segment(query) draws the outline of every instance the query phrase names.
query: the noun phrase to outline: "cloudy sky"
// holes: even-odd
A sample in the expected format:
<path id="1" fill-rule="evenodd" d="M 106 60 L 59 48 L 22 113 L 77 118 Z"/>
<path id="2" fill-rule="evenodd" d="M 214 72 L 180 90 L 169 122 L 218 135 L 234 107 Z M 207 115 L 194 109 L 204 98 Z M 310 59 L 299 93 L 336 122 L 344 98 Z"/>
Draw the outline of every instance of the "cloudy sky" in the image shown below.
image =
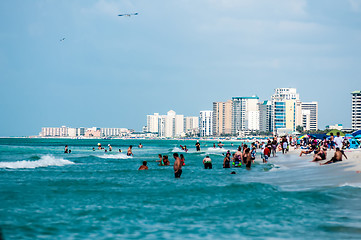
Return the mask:
<path id="1" fill-rule="evenodd" d="M 342 123 L 346 128 L 350 126 L 351 97 L 350 92 L 361 88 L 361 0 L 195 0 L 160 1 L 156 0 L 111 1 L 103 0 L 79 0 L 69 1 L 41 0 L 27 1 L 14 0 L 0 2 L 0 136 L 37 135 L 43 126 L 104 127 L 125 127 L 140 130 L 146 123 L 146 115 L 156 112 L 163 114 L 172 109 L 180 114 L 197 116 L 200 110 L 212 109 L 212 101 L 223 101 L 235 96 L 250 96 L 256 94 L 263 100 L 269 99 L 276 87 L 294 87 L 298 89 L 302 101 L 319 101 L 319 123 L 321 128 L 328 124 Z M 139 12 L 139 16 L 117 17 L 119 13 Z"/>

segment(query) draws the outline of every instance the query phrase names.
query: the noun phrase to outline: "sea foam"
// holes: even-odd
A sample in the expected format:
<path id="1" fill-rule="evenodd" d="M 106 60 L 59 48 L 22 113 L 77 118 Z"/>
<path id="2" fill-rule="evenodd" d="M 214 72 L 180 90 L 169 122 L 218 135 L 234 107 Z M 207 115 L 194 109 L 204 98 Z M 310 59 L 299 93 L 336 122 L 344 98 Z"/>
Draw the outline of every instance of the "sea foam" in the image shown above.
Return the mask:
<path id="1" fill-rule="evenodd" d="M 132 156 L 128 156 L 125 154 L 120 153 L 118 154 L 110 154 L 98 155 L 94 155 L 94 156 L 105 159 L 125 159 L 132 158 Z"/>
<path id="2" fill-rule="evenodd" d="M 54 156 L 50 155 L 43 155 L 39 160 L 33 161 L 25 161 L 27 160 L 12 162 L 0 162 L 0 168 L 19 169 L 32 169 L 41 167 L 56 166 L 62 166 L 71 164 L 75 163 L 62 158 L 55 158 Z"/>

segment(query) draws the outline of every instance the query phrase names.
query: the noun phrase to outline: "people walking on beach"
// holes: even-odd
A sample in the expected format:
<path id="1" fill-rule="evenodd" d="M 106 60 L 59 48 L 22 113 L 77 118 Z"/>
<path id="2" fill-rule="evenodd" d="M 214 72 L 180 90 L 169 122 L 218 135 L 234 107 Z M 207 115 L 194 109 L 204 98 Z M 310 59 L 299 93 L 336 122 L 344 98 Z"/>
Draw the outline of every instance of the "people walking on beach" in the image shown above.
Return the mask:
<path id="1" fill-rule="evenodd" d="M 143 163 L 139 168 L 138 170 L 148 170 L 147 163 L 147 161 L 143 161 Z"/>
<path id="2" fill-rule="evenodd" d="M 274 158 L 276 154 L 277 145 L 278 145 L 277 137 L 274 137 L 274 138 L 271 144 L 272 144 L 272 154 Z"/>
<path id="3" fill-rule="evenodd" d="M 133 156 L 132 149 L 132 145 L 130 145 L 127 151 L 127 156 Z"/>
<path id="4" fill-rule="evenodd" d="M 281 142 L 282 146 L 282 152 L 283 154 L 287 153 L 288 143 L 286 137 L 283 137 L 282 140 L 282 144 Z"/>
<path id="5" fill-rule="evenodd" d="M 185 164 L 185 159 L 183 154 L 180 154 L 180 160 L 183 167 Z"/>
<path id="6" fill-rule="evenodd" d="M 329 140 L 330 142 L 330 149 L 332 149 L 330 150 L 335 149 L 334 135 L 331 131 Z"/>
<path id="7" fill-rule="evenodd" d="M 272 146 L 268 145 L 264 148 L 263 153 L 263 163 L 267 163 L 268 161 L 269 156 L 270 158 L 271 151 L 271 147 Z"/>
<path id="8" fill-rule="evenodd" d="M 208 156 L 206 156 L 203 160 L 204 168 L 207 169 L 212 169 L 212 162 L 210 157 Z"/>
<path id="9" fill-rule="evenodd" d="M 196 151 L 200 151 L 200 144 L 198 140 L 197 141 L 195 145 L 196 147 Z"/>
<path id="10" fill-rule="evenodd" d="M 336 147 L 336 150 L 334 156 L 331 158 L 332 159 L 324 163 L 320 163 L 320 165 L 324 165 L 338 162 L 342 161 L 343 155 L 347 160 L 347 157 L 343 151 L 341 150 L 339 149 L 341 148 Z"/>
<path id="11" fill-rule="evenodd" d="M 68 145 L 65 145 L 65 148 L 64 153 L 69 153 L 68 150 Z"/>
<path id="12" fill-rule="evenodd" d="M 174 153 L 173 156 L 175 160 L 173 168 L 174 168 L 174 170 L 175 178 L 180 178 L 182 173 L 182 166 L 181 161 L 178 155 L 178 153 Z"/>
<path id="13" fill-rule="evenodd" d="M 340 132 L 337 132 L 336 135 L 337 135 L 334 139 L 334 140 L 336 147 L 337 148 L 342 149 L 343 143 L 343 137 L 340 136 Z"/>

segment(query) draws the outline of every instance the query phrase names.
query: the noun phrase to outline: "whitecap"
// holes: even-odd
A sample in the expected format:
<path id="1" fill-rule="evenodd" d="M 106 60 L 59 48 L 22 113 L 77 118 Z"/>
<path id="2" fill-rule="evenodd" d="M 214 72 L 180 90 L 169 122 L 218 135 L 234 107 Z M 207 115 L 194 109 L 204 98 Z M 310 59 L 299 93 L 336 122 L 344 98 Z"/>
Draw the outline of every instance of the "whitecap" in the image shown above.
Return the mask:
<path id="1" fill-rule="evenodd" d="M 41 167 L 56 166 L 62 166 L 71 164 L 75 163 L 62 158 L 55 158 L 54 156 L 50 155 L 44 155 L 46 156 L 42 156 L 39 160 L 33 161 L 27 161 L 27 160 L 12 162 L 0 162 L 0 168 L 19 169 L 23 169 L 21 168 L 28 169 L 32 169 Z"/>
<path id="2" fill-rule="evenodd" d="M 111 154 L 97 155 L 94 156 L 105 159 L 125 159 L 132 158 L 131 156 L 127 156 L 126 154 L 119 153 L 121 154 Z"/>

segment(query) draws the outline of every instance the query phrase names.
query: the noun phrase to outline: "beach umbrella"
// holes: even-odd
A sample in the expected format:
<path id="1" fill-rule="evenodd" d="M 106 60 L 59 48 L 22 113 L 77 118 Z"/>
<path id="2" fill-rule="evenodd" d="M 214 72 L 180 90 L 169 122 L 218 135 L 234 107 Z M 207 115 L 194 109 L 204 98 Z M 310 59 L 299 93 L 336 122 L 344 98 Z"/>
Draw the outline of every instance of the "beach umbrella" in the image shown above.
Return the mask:
<path id="1" fill-rule="evenodd" d="M 361 138 L 361 134 L 357 135 L 354 137 L 358 139 Z"/>
<path id="2" fill-rule="evenodd" d="M 361 130 L 358 130 L 354 132 L 353 131 L 352 135 L 355 136 L 361 135 Z"/>
<path id="3" fill-rule="evenodd" d="M 308 138 L 310 137 L 306 134 L 300 137 L 299 138 L 299 139 Z"/>

